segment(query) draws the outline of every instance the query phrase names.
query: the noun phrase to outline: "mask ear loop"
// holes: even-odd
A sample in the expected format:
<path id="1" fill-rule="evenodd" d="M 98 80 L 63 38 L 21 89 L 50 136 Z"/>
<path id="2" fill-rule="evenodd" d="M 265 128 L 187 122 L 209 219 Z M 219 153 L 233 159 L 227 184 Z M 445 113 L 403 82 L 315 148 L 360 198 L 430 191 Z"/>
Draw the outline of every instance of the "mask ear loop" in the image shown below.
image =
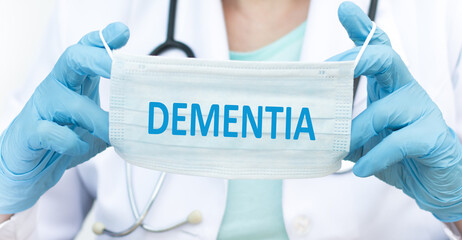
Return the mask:
<path id="1" fill-rule="evenodd" d="M 113 57 L 112 50 L 110 48 L 104 38 L 102 31 L 102 28 L 99 32 L 99 36 L 104 46 L 104 47 L 106 50 L 112 61 Z"/>
<path id="2" fill-rule="evenodd" d="M 375 22 L 372 22 L 372 28 L 364 43 L 357 56 L 354 63 L 354 68 L 356 68 L 366 48 L 369 44 L 376 30 L 376 26 Z M 102 34 L 101 35 L 102 37 Z"/>

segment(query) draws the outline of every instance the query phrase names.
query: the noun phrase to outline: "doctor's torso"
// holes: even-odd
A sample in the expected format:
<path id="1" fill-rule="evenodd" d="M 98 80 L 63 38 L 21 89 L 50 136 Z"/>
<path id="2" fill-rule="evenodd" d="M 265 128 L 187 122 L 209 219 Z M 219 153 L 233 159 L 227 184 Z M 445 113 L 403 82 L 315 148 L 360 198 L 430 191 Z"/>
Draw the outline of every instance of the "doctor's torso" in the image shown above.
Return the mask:
<path id="1" fill-rule="evenodd" d="M 429 213 L 419 209 L 415 202 L 400 191 L 374 178 L 359 179 L 350 173 L 314 179 L 284 180 L 282 186 L 282 201 L 284 222 L 289 239 L 443 239 L 442 224 Z M 432 1 L 417 8 L 419 1 L 379 1 L 376 23 L 387 32 L 396 51 L 400 53 L 415 77 L 439 106 L 449 125 L 455 126 L 457 110 L 449 69 L 454 68 L 457 57 L 450 55 L 447 45 L 451 43 L 450 36 L 440 29 L 447 27 L 445 20 L 435 23 L 430 20 L 445 14 L 449 7 L 445 4 Z M 78 227 L 93 198 L 96 220 L 104 223 L 108 229 L 121 230 L 130 226 L 135 220 L 130 208 L 126 186 L 124 161 L 110 148 L 89 161 L 67 172 L 59 183 L 41 198 L 38 219 L 65 219 L 60 224 Z M 86 32 L 100 28 L 109 22 L 122 21 L 129 26 L 131 33 L 130 41 L 122 51 L 135 54 L 147 54 L 164 40 L 166 33 L 168 1 L 98 1 L 62 1 L 58 6 L 56 19 L 50 30 L 56 35 L 45 45 L 44 52 L 53 48 L 55 56 L 48 56 L 42 64 L 42 69 L 33 72 L 39 81 L 51 67 L 65 47 L 75 42 Z M 222 179 L 168 174 L 162 188 L 147 217 L 145 222 L 161 229 L 183 220 L 194 209 L 201 210 L 203 222 L 196 225 L 188 225 L 163 233 L 148 233 L 140 228 L 125 239 L 213 239 L 217 236 L 226 206 L 227 181 Z M 199 58 L 227 59 L 229 55 L 224 20 L 220 1 L 180 1 L 178 3 L 176 30 L 176 39 L 189 45 Z M 311 0 L 301 57 L 301 61 L 322 61 L 354 46 L 337 19 L 337 8 L 341 1 Z M 133 175 L 134 193 L 139 209 L 146 205 L 160 173 L 134 166 Z M 361 80 L 354 106 L 355 115 L 366 107 L 366 82 Z M 108 80 L 101 80 L 100 88 L 102 108 L 108 109 L 109 85 Z M 44 236 L 58 232 L 48 231 L 54 220 L 38 225 L 38 231 Z M 432 30 L 440 34 L 438 38 L 432 38 L 436 33 L 421 28 L 427 23 L 433 25 Z M 369 0 L 354 1 L 367 12 Z M 435 47 L 424 53 L 418 49 L 427 44 Z M 167 52 L 171 56 L 183 56 L 182 52 Z M 46 211 L 53 211 L 52 215 L 46 216 Z M 110 239 L 106 235 L 99 239 Z"/>

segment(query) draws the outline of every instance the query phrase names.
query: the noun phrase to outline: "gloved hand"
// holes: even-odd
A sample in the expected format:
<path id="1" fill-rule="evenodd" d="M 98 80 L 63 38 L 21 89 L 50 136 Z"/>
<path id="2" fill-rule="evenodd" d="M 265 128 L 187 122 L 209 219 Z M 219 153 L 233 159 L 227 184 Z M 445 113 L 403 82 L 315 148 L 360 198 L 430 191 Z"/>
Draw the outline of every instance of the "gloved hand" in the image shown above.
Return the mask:
<path id="1" fill-rule="evenodd" d="M 108 131 L 108 113 L 99 108 L 99 80 L 101 76 L 109 79 L 112 61 L 104 48 L 99 36 L 99 32 L 95 31 L 88 34 L 81 39 L 79 43 L 68 48 L 59 59 L 51 72 L 37 88 L 23 109 L 1 136 L 0 149 L 0 214 L 16 213 L 32 206 L 44 192 L 56 184 L 66 169 L 77 165 L 91 158 L 108 147 L 109 140 Z M 103 31 L 104 37 L 111 48 L 119 48 L 125 45 L 129 37 L 129 30 L 124 24 L 114 23 L 106 27 Z"/>
<path id="2" fill-rule="evenodd" d="M 452 222 L 462 219 L 462 149 L 461 144 L 453 130 L 447 126 L 442 114 L 437 106 L 413 77 L 399 56 L 391 47 L 390 41 L 385 33 L 378 28 L 371 42 L 367 48 L 355 71 L 355 76 L 364 75 L 368 77 L 367 88 L 368 108 L 352 121 L 352 129 L 350 154 L 347 158 L 356 163 L 353 169 L 354 174 L 360 177 L 366 177 L 374 175 L 385 182 L 395 186 L 414 199 L 421 208 L 430 212 L 441 221 Z M 361 9 L 352 3 L 346 2 L 339 7 L 339 19 L 356 45 L 361 46 L 372 27 L 371 22 Z M 329 59 L 331 61 L 352 60 L 359 51 L 358 47 Z"/>

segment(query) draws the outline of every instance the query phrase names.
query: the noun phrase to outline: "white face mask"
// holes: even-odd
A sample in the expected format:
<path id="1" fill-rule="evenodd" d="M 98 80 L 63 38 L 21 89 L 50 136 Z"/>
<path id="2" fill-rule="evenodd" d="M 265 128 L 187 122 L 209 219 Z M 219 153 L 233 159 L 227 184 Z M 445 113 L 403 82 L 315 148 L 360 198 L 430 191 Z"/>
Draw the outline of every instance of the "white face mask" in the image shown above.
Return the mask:
<path id="1" fill-rule="evenodd" d="M 332 173 L 340 168 L 342 160 L 349 152 L 354 69 L 375 30 L 375 24 L 355 61 L 311 63 L 293 62 L 259 62 L 219 61 L 183 58 L 177 59 L 161 57 L 114 54 L 111 77 L 110 110 L 110 141 L 119 155 L 131 164 L 160 171 L 172 173 L 225 178 L 260 179 L 279 179 L 321 177 Z"/>

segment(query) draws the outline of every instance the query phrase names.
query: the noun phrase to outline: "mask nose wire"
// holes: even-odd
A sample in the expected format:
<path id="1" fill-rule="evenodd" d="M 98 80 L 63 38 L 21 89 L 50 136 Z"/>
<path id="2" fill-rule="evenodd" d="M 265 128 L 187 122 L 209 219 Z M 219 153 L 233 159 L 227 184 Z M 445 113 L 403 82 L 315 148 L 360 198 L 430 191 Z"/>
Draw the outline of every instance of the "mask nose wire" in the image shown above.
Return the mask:
<path id="1" fill-rule="evenodd" d="M 99 36 L 108 54 L 111 59 L 112 60 L 113 60 L 113 56 L 112 51 L 109 47 L 107 43 L 104 38 L 102 31 L 102 28 L 99 32 Z"/>
<path id="2" fill-rule="evenodd" d="M 375 22 L 372 22 L 372 28 L 364 43 L 357 56 L 354 63 L 354 68 L 356 68 L 366 48 L 369 44 L 376 30 L 376 26 Z M 101 37 L 102 37 L 102 33 L 100 32 Z"/>

